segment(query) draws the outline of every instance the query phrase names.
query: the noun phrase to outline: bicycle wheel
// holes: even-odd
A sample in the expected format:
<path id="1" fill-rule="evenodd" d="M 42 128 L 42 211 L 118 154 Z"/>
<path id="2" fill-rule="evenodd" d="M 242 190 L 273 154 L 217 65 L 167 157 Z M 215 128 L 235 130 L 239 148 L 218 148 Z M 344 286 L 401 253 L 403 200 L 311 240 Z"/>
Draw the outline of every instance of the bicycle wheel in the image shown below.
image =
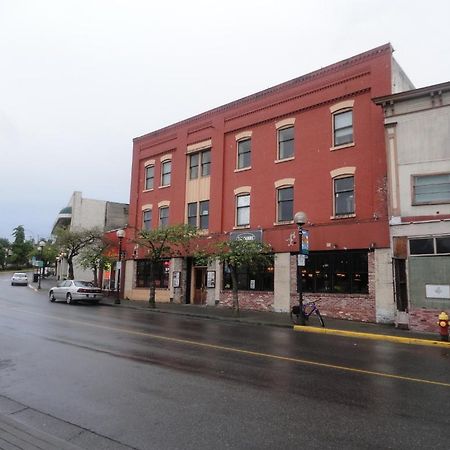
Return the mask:
<path id="1" fill-rule="evenodd" d="M 316 309 L 316 313 L 319 319 L 320 323 L 322 327 L 325 327 L 325 324 L 323 318 L 320 313 L 318 309 Z"/>

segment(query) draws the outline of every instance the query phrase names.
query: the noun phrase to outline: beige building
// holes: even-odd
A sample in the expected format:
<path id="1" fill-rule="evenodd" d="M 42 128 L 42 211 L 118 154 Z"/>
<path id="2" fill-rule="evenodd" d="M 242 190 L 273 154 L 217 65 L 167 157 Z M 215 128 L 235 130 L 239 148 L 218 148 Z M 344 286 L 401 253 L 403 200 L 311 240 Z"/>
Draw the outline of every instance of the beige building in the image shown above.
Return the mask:
<path id="1" fill-rule="evenodd" d="M 374 99 L 375 103 L 383 107 L 385 118 L 386 144 L 388 169 L 389 205 L 393 263 L 395 318 L 397 325 L 413 329 L 435 331 L 438 314 L 442 311 L 450 312 L 450 82 L 440 84 Z"/>
<path id="2" fill-rule="evenodd" d="M 129 204 L 83 198 L 81 192 L 75 191 L 72 195 L 67 206 L 62 209 L 58 214 L 52 229 L 53 236 L 58 227 L 68 228 L 72 231 L 76 231 L 97 228 L 105 232 L 116 229 L 125 227 L 128 221 Z M 75 263 L 74 268 L 74 275 L 76 279 L 92 280 L 92 272 L 83 269 Z M 57 276 L 62 279 L 67 276 L 68 267 L 67 262 L 64 258 L 59 258 L 57 266 Z"/>

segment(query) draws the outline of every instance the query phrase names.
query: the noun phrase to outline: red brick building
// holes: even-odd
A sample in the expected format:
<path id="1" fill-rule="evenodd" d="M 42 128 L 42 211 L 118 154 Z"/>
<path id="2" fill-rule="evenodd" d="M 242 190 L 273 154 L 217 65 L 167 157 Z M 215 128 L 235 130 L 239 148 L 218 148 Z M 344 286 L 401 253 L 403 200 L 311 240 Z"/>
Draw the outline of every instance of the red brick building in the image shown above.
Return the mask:
<path id="1" fill-rule="evenodd" d="M 394 312 L 386 196 L 386 163 L 383 112 L 372 102 L 372 98 L 411 88 L 411 84 L 391 55 L 394 49 L 388 44 L 134 139 L 128 238 L 138 229 L 176 223 L 192 223 L 211 235 L 225 234 L 228 238 L 243 230 L 272 245 L 276 256 L 274 267 L 258 271 L 250 268 L 242 270 L 240 292 L 241 307 L 285 311 L 296 298 L 296 255 L 298 251 L 297 228 L 293 221 L 294 212 L 303 211 L 307 213 L 310 251 L 302 276 L 304 296 L 320 300 L 320 307 L 326 315 L 372 321 L 392 321 Z M 158 300 L 230 305 L 231 297 L 227 270 L 217 264 L 207 267 L 195 267 L 193 259 L 175 259 L 160 266 Z M 148 295 L 145 254 L 130 244 L 127 250 L 124 296 L 133 299 L 145 299 Z"/>

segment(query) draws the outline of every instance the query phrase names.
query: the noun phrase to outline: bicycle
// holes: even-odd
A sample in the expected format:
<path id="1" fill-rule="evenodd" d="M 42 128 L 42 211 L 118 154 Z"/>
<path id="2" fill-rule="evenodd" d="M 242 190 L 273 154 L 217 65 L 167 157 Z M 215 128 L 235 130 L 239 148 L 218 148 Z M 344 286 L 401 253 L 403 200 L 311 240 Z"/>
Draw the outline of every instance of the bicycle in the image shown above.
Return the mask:
<path id="1" fill-rule="evenodd" d="M 308 303 L 302 303 L 302 308 L 299 303 L 299 305 L 294 305 L 291 310 L 290 316 L 293 323 L 297 325 L 304 325 L 306 321 L 308 321 L 309 317 L 314 313 L 316 314 L 319 320 L 322 327 L 325 327 L 325 323 L 315 302 L 310 302 Z"/>

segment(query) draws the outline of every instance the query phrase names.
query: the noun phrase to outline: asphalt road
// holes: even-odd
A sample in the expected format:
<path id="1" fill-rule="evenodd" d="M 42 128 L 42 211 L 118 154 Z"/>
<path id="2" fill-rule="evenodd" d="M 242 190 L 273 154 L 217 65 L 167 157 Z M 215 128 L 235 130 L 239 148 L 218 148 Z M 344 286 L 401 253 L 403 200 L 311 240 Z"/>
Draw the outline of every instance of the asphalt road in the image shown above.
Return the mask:
<path id="1" fill-rule="evenodd" d="M 24 287 L 10 287 L 8 275 L 0 276 L 0 397 L 28 406 L 27 411 L 16 413 L 18 420 L 33 422 L 30 411 L 48 418 L 48 423 L 39 422 L 39 426 L 84 448 L 98 448 L 82 442 L 75 430 L 84 430 L 111 441 L 104 448 L 166 449 L 381 448 L 449 448 L 448 437 L 450 422 L 450 367 L 449 350 L 445 349 L 299 333 L 287 329 L 196 319 L 109 306 L 51 304 L 44 296 Z"/>

